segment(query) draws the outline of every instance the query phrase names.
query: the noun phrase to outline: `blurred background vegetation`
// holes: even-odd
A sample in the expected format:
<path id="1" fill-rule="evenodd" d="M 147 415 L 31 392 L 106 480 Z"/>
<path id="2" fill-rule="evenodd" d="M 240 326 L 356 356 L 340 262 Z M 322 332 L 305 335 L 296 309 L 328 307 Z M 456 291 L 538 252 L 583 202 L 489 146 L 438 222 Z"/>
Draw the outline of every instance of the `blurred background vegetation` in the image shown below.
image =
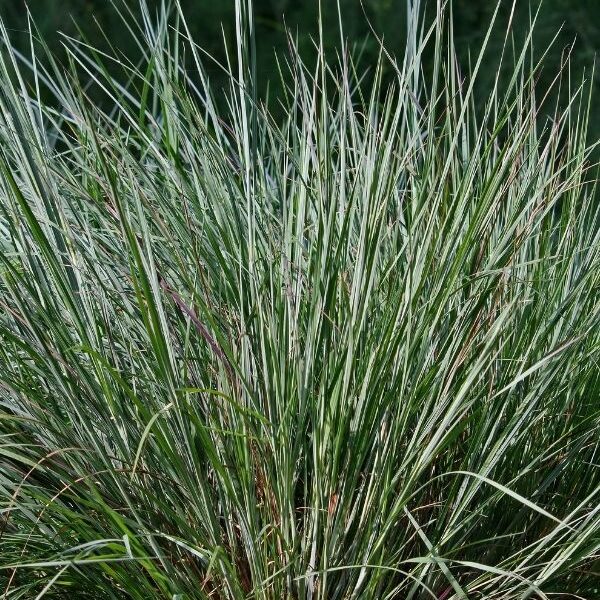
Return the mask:
<path id="1" fill-rule="evenodd" d="M 590 76 L 594 58 L 600 44 L 600 0 L 544 0 L 535 35 L 535 46 L 540 55 L 560 30 L 559 34 L 547 58 L 541 78 L 541 86 L 552 81 L 560 65 L 565 50 L 573 44 L 573 75 L 579 77 L 585 69 Z M 82 34 L 95 45 L 106 48 L 108 41 L 133 60 L 137 58 L 136 46 L 109 0 L 29 0 L 29 8 L 42 36 L 53 50 L 64 56 L 58 31 L 77 37 Z M 263 96 L 277 97 L 279 86 L 275 56 L 286 52 L 285 25 L 297 36 L 300 49 L 309 57 L 313 46 L 311 40 L 316 37 L 319 6 L 318 0 L 253 0 L 256 8 L 258 83 Z M 374 61 L 379 46 L 370 31 L 369 23 L 384 38 L 389 51 L 401 57 L 404 46 L 407 5 L 411 0 L 362 0 L 339 0 L 346 34 L 352 45 L 361 50 L 363 67 Z M 230 47 L 234 40 L 234 0 L 180 0 L 196 41 L 218 59 L 224 59 L 224 36 Z M 470 55 L 477 55 L 496 5 L 495 0 L 453 0 L 453 15 L 456 43 L 460 60 L 466 67 Z M 26 32 L 27 17 L 25 0 L 0 0 L 0 16 L 9 30 L 15 46 L 26 51 L 29 44 Z M 325 42 L 333 51 L 339 43 L 337 0 L 322 0 Z M 510 15 L 512 1 L 503 0 L 489 48 L 492 66 L 499 52 Z M 540 0 L 516 0 L 513 28 L 515 37 L 524 36 L 528 30 L 531 14 L 538 6 Z M 217 92 L 226 78 L 216 65 L 207 63 L 206 67 Z M 484 89 L 495 74 L 495 68 L 484 69 L 479 84 Z M 117 4 L 137 14 L 138 0 L 117 0 Z M 597 137 L 600 132 L 600 111 L 593 111 L 592 135 Z M 600 74 L 595 72 L 593 84 L 597 99 L 600 85 Z M 162 0 L 147 0 L 149 6 L 158 8 Z M 435 0 L 423 1 L 423 5 L 435 10 Z"/>

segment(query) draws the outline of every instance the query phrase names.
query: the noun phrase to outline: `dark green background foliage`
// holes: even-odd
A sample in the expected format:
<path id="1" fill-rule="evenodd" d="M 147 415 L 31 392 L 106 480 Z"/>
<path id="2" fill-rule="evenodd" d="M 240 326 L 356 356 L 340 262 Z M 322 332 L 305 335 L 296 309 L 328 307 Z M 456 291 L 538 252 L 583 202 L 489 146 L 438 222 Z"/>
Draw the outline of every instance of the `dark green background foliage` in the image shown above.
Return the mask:
<path id="1" fill-rule="evenodd" d="M 573 72 L 579 77 L 585 68 L 590 71 L 600 40 L 600 3 L 596 0 L 545 0 L 536 29 L 536 47 L 540 54 L 561 30 L 545 63 L 541 85 L 548 84 L 554 77 L 566 50 L 574 41 Z M 36 0 L 30 3 L 31 12 L 40 32 L 53 51 L 61 50 L 57 29 L 75 37 L 82 34 L 95 45 L 102 47 L 108 43 L 104 35 L 129 58 L 135 59 L 137 49 L 109 0 Z M 265 96 L 268 89 L 271 98 L 277 97 L 279 88 L 275 54 L 281 56 L 287 45 L 285 25 L 297 36 L 300 49 L 309 57 L 313 47 L 312 38 L 318 35 L 317 26 L 319 4 L 317 0 L 255 0 L 258 45 L 257 50 L 259 88 Z M 359 0 L 339 0 L 342 11 L 345 34 L 362 58 L 362 67 L 375 62 L 379 44 L 370 32 L 369 21 L 376 32 L 385 38 L 387 49 L 400 56 L 404 47 L 407 0 L 364 0 L 364 10 Z M 224 59 L 223 33 L 231 49 L 234 38 L 234 0 L 181 0 L 195 38 L 204 48 L 220 60 Z M 470 52 L 477 52 L 495 9 L 495 1 L 454 0 L 453 4 L 456 45 L 466 68 Z M 25 3 L 21 0 L 0 0 L 0 15 L 12 32 L 14 43 L 24 50 L 27 46 Z M 322 0 L 325 44 L 334 49 L 339 43 L 337 0 Z M 529 26 L 531 12 L 536 6 L 536 0 L 517 0 L 512 30 L 517 39 L 525 35 Z M 505 0 L 501 5 L 490 46 L 490 57 L 499 53 L 511 11 L 511 1 Z M 217 89 L 226 79 L 218 66 L 207 64 L 207 69 Z M 486 86 L 486 73 L 490 79 L 496 71 L 490 67 L 481 79 L 479 85 Z M 591 130 L 595 136 L 600 129 L 600 117 L 596 117 Z M 136 11 L 137 2 L 126 2 L 132 12 Z M 160 6 L 160 0 L 148 0 L 149 6 Z M 594 86 L 599 88 L 600 78 L 596 72 Z M 434 10 L 435 2 L 422 3 Z"/>

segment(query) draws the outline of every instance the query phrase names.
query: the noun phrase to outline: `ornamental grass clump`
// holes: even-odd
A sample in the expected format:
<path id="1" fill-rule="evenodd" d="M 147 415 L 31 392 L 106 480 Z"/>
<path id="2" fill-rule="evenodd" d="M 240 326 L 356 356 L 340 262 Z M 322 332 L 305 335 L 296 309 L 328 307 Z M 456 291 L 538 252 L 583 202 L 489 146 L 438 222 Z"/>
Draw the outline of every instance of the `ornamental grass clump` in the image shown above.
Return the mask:
<path id="1" fill-rule="evenodd" d="M 592 105 L 587 84 L 571 75 L 567 56 L 549 91 L 536 83 L 544 60 L 528 38 L 517 43 L 507 31 L 502 55 L 487 56 L 484 45 L 464 73 L 455 58 L 449 14 L 441 1 L 432 24 L 411 7 L 405 56 L 394 58 L 382 46 L 377 65 L 361 65 L 341 35 L 339 55 L 330 58 L 317 38 L 314 61 L 300 57 L 291 36 L 289 56 L 279 58 L 283 95 L 265 103 L 258 97 L 251 1 L 236 0 L 236 49 L 222 65 L 231 83 L 226 90 L 212 89 L 206 65 L 211 59 L 193 42 L 179 7 L 154 14 L 142 3 L 142 22 L 123 15 L 144 56 L 141 64 L 65 37 L 68 61 L 59 65 L 32 31 L 29 57 L 12 50 L 6 29 L 0 67 L 0 590 L 3 598 L 358 600 L 599 598 L 600 543 L 600 235 L 594 154 L 597 144 L 585 134 Z M 513 75 L 483 93 L 476 84 L 483 69 Z M 423 69 L 424 53 L 433 57 L 433 69 Z"/>

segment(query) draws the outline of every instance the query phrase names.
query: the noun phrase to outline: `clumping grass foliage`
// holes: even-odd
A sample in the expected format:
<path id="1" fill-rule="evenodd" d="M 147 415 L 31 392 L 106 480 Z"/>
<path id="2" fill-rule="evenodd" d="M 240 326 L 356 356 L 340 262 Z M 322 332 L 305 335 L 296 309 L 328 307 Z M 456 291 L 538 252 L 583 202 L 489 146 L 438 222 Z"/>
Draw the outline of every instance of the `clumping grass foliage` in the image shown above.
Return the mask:
<path id="1" fill-rule="evenodd" d="M 33 31 L 30 57 L 11 51 L 5 29 L 0 76 L 0 595 L 11 600 L 36 598 L 273 600 L 598 598 L 600 554 L 600 368 L 600 205 L 595 198 L 594 142 L 585 138 L 591 104 L 586 85 L 571 78 L 567 57 L 552 90 L 539 90 L 535 82 L 543 61 L 528 39 L 519 45 L 508 32 L 502 56 L 474 55 L 468 74 L 456 65 L 449 11 L 440 1 L 434 23 L 422 22 L 412 6 L 406 53 L 396 61 L 382 49 L 379 63 L 364 71 L 340 36 L 341 54 L 327 58 L 316 39 L 314 63 L 302 61 L 290 37 L 290 54 L 280 58 L 284 117 L 278 120 L 255 96 L 254 40 L 251 2 L 236 1 L 236 49 L 223 67 L 231 74 L 228 90 L 211 90 L 205 53 L 191 40 L 181 10 L 144 11 L 141 23 L 122 13 L 145 58 L 139 65 L 68 38 L 69 64 L 57 65 Z M 513 76 L 504 87 L 496 81 L 487 98 L 473 98 L 478 73 L 510 63 Z M 434 70 L 422 68 L 423 52 L 434 55 Z M 382 85 L 383 69 L 394 72 L 394 85 Z M 105 96 L 101 104 L 89 99 L 90 89 Z"/>

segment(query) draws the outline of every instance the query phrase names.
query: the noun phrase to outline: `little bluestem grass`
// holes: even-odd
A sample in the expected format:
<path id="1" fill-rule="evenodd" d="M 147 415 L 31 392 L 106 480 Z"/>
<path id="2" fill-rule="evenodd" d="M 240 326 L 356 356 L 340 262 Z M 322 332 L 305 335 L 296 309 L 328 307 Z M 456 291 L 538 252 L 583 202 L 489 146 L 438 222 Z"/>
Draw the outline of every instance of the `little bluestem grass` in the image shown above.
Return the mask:
<path id="1" fill-rule="evenodd" d="M 179 6 L 153 13 L 142 3 L 142 22 L 131 20 L 125 3 L 116 5 L 145 58 L 141 64 L 65 36 L 69 64 L 57 64 L 32 26 L 30 56 L 17 54 L 3 28 L 0 74 L 0 592 L 3 598 L 346 600 L 597 598 L 599 593 L 600 498 L 600 236 L 593 141 L 585 133 L 592 105 L 587 83 L 571 77 L 567 53 L 550 91 L 536 84 L 544 59 L 528 38 L 518 45 L 508 30 L 500 57 L 479 49 L 466 73 L 457 64 L 448 7 L 440 2 L 434 23 L 422 22 L 417 3 L 410 3 L 406 53 L 395 59 L 382 48 L 378 64 L 362 65 L 341 33 L 339 57 L 325 56 L 322 39 L 315 40 L 315 61 L 301 59 L 291 35 L 289 55 L 278 57 L 284 95 L 265 104 L 257 97 L 251 0 L 236 0 L 236 48 L 221 67 L 230 75 L 228 90 L 212 89 L 205 65 L 211 60 L 191 38 Z M 504 86 L 497 77 L 487 98 L 474 98 L 478 75 L 505 65 L 514 73 Z M 281 102 L 285 119 L 272 117 L 272 102 Z M 422 69 L 425 51 L 433 56 L 433 70 Z M 382 84 L 384 69 L 395 74 L 391 86 Z"/>

